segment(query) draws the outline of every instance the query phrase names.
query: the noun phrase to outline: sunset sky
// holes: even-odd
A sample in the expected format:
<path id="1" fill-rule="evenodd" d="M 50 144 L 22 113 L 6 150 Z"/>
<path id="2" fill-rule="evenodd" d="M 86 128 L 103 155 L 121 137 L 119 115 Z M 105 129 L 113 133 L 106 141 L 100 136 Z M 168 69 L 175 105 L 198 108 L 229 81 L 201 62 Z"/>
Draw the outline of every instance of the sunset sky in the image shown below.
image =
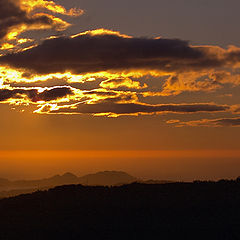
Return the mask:
<path id="1" fill-rule="evenodd" d="M 239 141 L 240 127 L 240 35 L 238 30 L 240 1 L 236 0 L 120 0 L 61 0 L 57 1 L 37 0 L 0 0 L 0 121 L 1 130 L 0 147 L 0 176 L 12 179 L 25 178 L 37 178 L 70 171 L 78 175 L 105 170 L 124 170 L 137 177 L 180 180 L 234 178 L 240 175 L 240 146 Z"/>

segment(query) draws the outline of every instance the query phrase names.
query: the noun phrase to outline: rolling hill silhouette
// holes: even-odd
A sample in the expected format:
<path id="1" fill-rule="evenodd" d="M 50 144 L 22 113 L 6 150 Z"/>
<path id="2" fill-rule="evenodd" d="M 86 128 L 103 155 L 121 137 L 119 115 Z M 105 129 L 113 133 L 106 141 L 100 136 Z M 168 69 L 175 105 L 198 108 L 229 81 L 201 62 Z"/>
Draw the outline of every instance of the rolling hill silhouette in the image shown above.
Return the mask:
<path id="1" fill-rule="evenodd" d="M 0 198 L 18 195 L 18 194 L 29 193 L 33 192 L 37 190 L 44 190 L 56 186 L 72 184 L 95 185 L 109 186 L 130 183 L 138 180 L 134 177 L 124 172 L 118 171 L 101 171 L 103 172 L 98 172 L 94 174 L 89 174 L 84 176 L 78 177 L 73 174 L 68 172 L 62 175 L 56 175 L 52 177 L 43 179 L 35 180 L 24 180 L 10 181 L 6 179 L 0 179 Z"/>
<path id="2" fill-rule="evenodd" d="M 59 239 L 115 239 L 162 239 L 166 240 L 184 239 L 229 240 L 240 239 L 240 183 L 239 179 L 235 181 L 204 182 L 157 184 L 148 184 L 134 183 L 127 185 L 107 187 L 101 186 L 92 186 L 72 185 L 56 187 L 52 189 L 0 200 L 0 240 L 22 239 L 27 240 L 44 239 L 48 240 Z"/>

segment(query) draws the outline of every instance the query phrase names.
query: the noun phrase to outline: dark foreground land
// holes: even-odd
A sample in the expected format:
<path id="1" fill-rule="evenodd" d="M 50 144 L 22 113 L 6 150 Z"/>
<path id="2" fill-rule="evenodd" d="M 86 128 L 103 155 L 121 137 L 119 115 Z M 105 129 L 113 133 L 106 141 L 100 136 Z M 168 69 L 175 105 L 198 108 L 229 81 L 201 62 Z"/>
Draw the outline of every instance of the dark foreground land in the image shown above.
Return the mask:
<path id="1" fill-rule="evenodd" d="M 12 198 L 0 200 L 0 240 L 19 239 L 24 240 L 29 239 L 33 240 L 38 239 L 44 240 L 53 239 L 123 239 L 194 239 L 214 239 L 218 240 L 225 239 L 240 239 L 240 181 L 221 181 L 215 182 L 176 183 L 164 184 L 143 184 L 137 183 L 116 187 L 93 187 L 78 185 L 72 185 L 56 187 L 47 191 L 41 191 Z"/>

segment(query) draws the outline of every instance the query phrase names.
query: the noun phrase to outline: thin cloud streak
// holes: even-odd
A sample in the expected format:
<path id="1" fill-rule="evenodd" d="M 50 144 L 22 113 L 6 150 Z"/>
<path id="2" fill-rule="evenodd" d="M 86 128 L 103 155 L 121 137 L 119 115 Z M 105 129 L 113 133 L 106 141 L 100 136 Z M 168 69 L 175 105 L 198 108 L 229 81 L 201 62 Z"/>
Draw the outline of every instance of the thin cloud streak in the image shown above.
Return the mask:
<path id="1" fill-rule="evenodd" d="M 64 114 L 83 114 L 104 115 L 112 117 L 117 117 L 123 115 L 145 114 L 164 113 L 186 113 L 209 112 L 220 112 L 229 111 L 230 107 L 225 105 L 203 104 L 166 104 L 154 105 L 138 103 L 124 103 L 110 102 L 104 101 L 106 102 L 92 103 L 94 104 L 79 103 L 71 105 L 60 106 L 53 109 L 51 105 L 46 105 L 36 111 L 37 113 Z"/>
<path id="2" fill-rule="evenodd" d="M 173 124 L 178 127 L 182 127 L 186 126 L 193 127 L 240 127 L 240 117 L 236 117 L 234 118 L 227 118 L 209 119 L 203 119 L 194 121 L 190 121 L 182 122 L 178 120 L 171 120 L 166 123 Z"/>

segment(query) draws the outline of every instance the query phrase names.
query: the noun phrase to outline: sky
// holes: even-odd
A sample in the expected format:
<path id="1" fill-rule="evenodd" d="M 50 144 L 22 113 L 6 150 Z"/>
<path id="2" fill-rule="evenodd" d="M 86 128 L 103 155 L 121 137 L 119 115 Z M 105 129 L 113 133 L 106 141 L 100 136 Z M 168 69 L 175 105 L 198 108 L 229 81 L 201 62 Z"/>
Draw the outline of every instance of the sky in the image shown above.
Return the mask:
<path id="1" fill-rule="evenodd" d="M 38 0 L 0 0 L 0 124 L 1 128 L 0 149 L 0 177 L 15 179 L 22 178 L 37 178 L 70 171 L 78 175 L 105 170 L 122 170 L 138 177 L 179 180 L 236 178 L 240 171 L 240 149 L 239 145 L 240 121 L 240 35 L 237 29 L 240 16 L 238 12 L 240 2 L 236 0 L 147 0 L 116 1 L 110 0 L 60 0 L 56 1 Z"/>

